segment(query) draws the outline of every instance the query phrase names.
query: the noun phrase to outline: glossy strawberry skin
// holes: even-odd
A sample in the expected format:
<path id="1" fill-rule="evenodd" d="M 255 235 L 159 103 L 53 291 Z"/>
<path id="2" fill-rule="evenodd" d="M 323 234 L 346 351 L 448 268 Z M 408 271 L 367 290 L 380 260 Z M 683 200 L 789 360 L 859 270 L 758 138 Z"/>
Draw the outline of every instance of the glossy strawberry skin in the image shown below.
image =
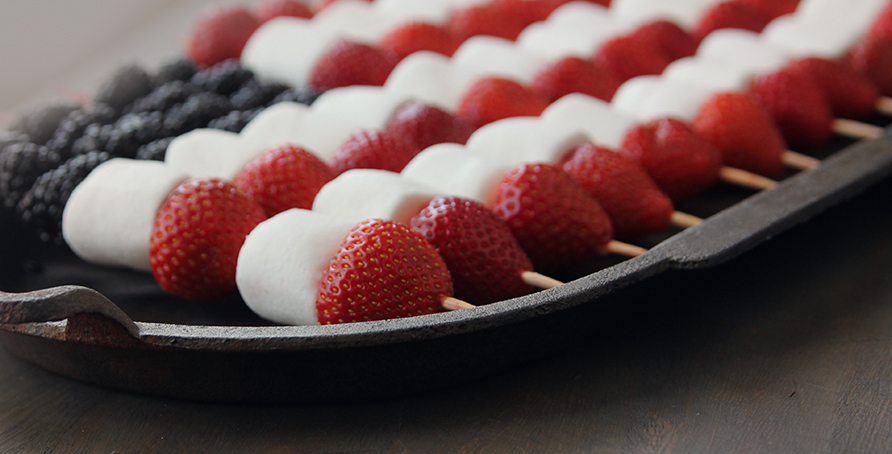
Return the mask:
<path id="1" fill-rule="evenodd" d="M 778 71 L 757 76 L 751 84 L 750 91 L 754 97 L 770 114 L 781 130 L 787 143 L 794 149 L 812 149 L 827 143 L 833 135 L 832 124 L 834 119 L 830 104 L 817 82 L 810 77 L 798 71 L 785 68 Z"/>
<path id="2" fill-rule="evenodd" d="M 612 239 L 613 231 L 610 221 L 600 204 L 587 193 L 572 177 L 555 166 L 544 164 L 523 164 L 508 172 L 500 183 L 496 200 L 492 209 L 508 226 L 531 260 L 537 270 L 547 272 L 581 263 L 605 253 L 607 245 Z"/>
<path id="3" fill-rule="evenodd" d="M 532 291 L 532 287 L 522 281 L 521 272 L 533 270 L 533 265 L 505 223 L 490 210 L 478 202 L 454 197 L 438 197 L 433 200 L 418 214 L 411 219 L 409 226 L 424 236 L 429 243 L 434 246 L 447 265 L 452 277 L 456 297 L 476 305 L 487 304 L 524 295 Z"/>
<path id="4" fill-rule="evenodd" d="M 435 106 L 419 102 L 408 102 L 397 109 L 388 121 L 385 130 L 392 134 L 410 138 L 420 151 L 432 145 L 440 143 L 454 143 L 465 144 L 474 129 L 463 120 L 448 112 Z"/>
<path id="5" fill-rule="evenodd" d="M 293 145 L 284 145 L 269 149 L 245 166 L 233 180 L 233 184 L 242 191 L 252 196 L 263 209 L 268 217 L 291 208 L 311 209 L 315 196 L 323 185 L 336 177 L 334 170 L 309 151 Z"/>
<path id="6" fill-rule="evenodd" d="M 420 150 L 409 138 L 386 131 L 372 130 L 362 130 L 350 134 L 344 141 L 334 156 L 331 165 L 337 174 L 356 168 L 378 169 L 399 172 L 417 155 Z"/>
<path id="7" fill-rule="evenodd" d="M 868 78 L 860 74 L 847 64 L 840 61 L 814 57 L 794 60 L 787 65 L 790 70 L 801 72 L 816 81 L 829 101 L 835 116 L 844 118 L 863 119 L 870 117 L 876 111 L 876 104 L 880 95 L 877 86 Z"/>
<path id="8" fill-rule="evenodd" d="M 602 44 L 591 59 L 600 66 L 613 72 L 623 81 L 639 76 L 661 74 L 666 67 L 671 63 L 669 56 L 664 52 L 658 43 L 646 35 L 642 34 L 632 34 L 614 38 Z"/>
<path id="9" fill-rule="evenodd" d="M 382 86 L 396 65 L 399 61 L 399 57 L 393 52 L 374 46 L 341 39 L 331 45 L 315 64 L 310 76 L 309 85 L 317 91 L 322 91 L 338 87 L 358 85 Z"/>
<path id="10" fill-rule="evenodd" d="M 772 19 L 788 14 L 791 14 L 795 12 L 799 4 L 799 0 L 734 0 L 734 2 L 759 11 L 766 16 Z"/>
<path id="11" fill-rule="evenodd" d="M 256 5 L 254 11 L 255 16 L 262 24 L 276 17 L 295 17 L 309 19 L 313 17 L 313 13 L 311 9 L 302 2 L 295 0 L 263 0 Z"/>
<path id="12" fill-rule="evenodd" d="M 622 84 L 622 80 L 610 70 L 601 67 L 592 61 L 576 57 L 565 57 L 544 66 L 534 77 L 531 83 L 530 88 L 552 102 L 570 93 L 582 93 L 609 102 L 615 93 Z"/>
<path id="13" fill-rule="evenodd" d="M 323 274 L 316 303 L 319 324 L 330 324 L 379 320 L 414 316 L 441 312 L 443 299 L 452 295 L 452 282 L 447 267 L 434 248 L 418 233 L 406 226 L 392 221 L 376 220 L 367 220 L 353 228 Z"/>
<path id="14" fill-rule="evenodd" d="M 450 14 L 446 27 L 458 42 L 462 42 L 473 36 L 485 35 L 498 37 L 514 41 L 523 30 L 525 25 L 523 20 L 518 16 L 507 14 L 505 10 L 493 4 L 483 4 L 456 9 Z"/>
<path id="15" fill-rule="evenodd" d="M 887 96 L 892 96 L 892 38 L 880 36 L 869 36 L 857 43 L 848 53 L 846 57 L 846 62 L 860 74 L 869 79 L 876 85 L 882 95 Z"/>
<path id="16" fill-rule="evenodd" d="M 258 224 L 266 219 L 262 209 L 250 196 L 241 192 L 231 184 L 217 179 L 190 179 L 178 186 L 168 197 L 157 213 L 150 243 L 150 262 L 153 273 L 161 288 L 176 296 L 192 300 L 207 300 L 226 295 L 236 290 L 235 272 L 238 253 L 248 233 Z"/>
<path id="17" fill-rule="evenodd" d="M 589 144 L 583 144 L 572 151 L 562 165 L 562 169 L 574 178 L 587 190 L 589 195 L 598 201 L 607 213 L 613 227 L 615 237 L 621 239 L 632 238 L 663 231 L 670 228 L 673 205 L 668 196 L 663 193 L 642 167 L 609 149 Z"/>
<path id="18" fill-rule="evenodd" d="M 239 59 L 243 48 L 252 34 L 260 25 L 260 21 L 246 8 L 234 6 L 218 6 L 205 11 L 192 28 L 186 47 L 186 53 L 193 62 L 202 67 L 209 67 L 229 59 Z"/>
<path id="19" fill-rule="evenodd" d="M 539 116 L 550 104 L 547 99 L 523 85 L 512 80 L 501 78 L 482 78 L 474 82 L 464 94 L 456 111 L 456 115 L 475 129 L 501 119 L 520 116 Z"/>
<path id="20" fill-rule="evenodd" d="M 656 42 L 665 55 L 672 61 L 682 58 L 693 56 L 696 52 L 699 45 L 699 40 L 693 35 L 689 33 L 671 21 L 665 20 L 656 20 L 645 24 L 636 29 L 634 34 L 639 35 L 640 39 Z"/>
<path id="21" fill-rule="evenodd" d="M 715 94 L 705 101 L 692 125 L 695 131 L 716 146 L 721 151 L 724 164 L 771 177 L 778 177 L 784 170 L 783 155 L 787 148 L 780 131 L 767 111 L 750 96 L 741 92 L 727 92 Z"/>
<path id="22" fill-rule="evenodd" d="M 718 149 L 695 132 L 690 126 L 679 120 L 671 118 L 663 118 L 633 127 L 625 134 L 619 153 L 644 167 L 663 192 L 667 194 L 673 201 L 683 200 L 706 190 L 717 181 L 722 163 L 721 155 Z"/>
<path id="23" fill-rule="evenodd" d="M 401 59 L 415 52 L 422 51 L 430 51 L 451 57 L 461 43 L 448 31 L 444 28 L 434 24 L 423 22 L 412 22 L 400 26 L 390 31 L 378 42 L 379 46 L 396 54 Z"/>
<path id="24" fill-rule="evenodd" d="M 745 30 L 760 33 L 772 19 L 771 17 L 760 10 L 747 5 L 731 1 L 725 1 L 714 5 L 705 12 L 699 20 L 694 34 L 701 40 L 715 30 L 731 28 Z"/>

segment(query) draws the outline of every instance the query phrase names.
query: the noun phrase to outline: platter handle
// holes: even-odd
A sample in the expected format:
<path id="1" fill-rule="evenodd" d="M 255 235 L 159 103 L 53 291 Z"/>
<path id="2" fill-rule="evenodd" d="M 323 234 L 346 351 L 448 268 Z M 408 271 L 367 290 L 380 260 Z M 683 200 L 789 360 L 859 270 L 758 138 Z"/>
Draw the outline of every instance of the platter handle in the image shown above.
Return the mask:
<path id="1" fill-rule="evenodd" d="M 67 320 L 64 332 L 64 340 L 92 344 L 125 346 L 139 341 L 139 329 L 135 322 L 116 305 L 98 291 L 82 286 L 61 286 L 24 293 L 9 293 L 0 291 L 0 325 L 17 325 Z"/>

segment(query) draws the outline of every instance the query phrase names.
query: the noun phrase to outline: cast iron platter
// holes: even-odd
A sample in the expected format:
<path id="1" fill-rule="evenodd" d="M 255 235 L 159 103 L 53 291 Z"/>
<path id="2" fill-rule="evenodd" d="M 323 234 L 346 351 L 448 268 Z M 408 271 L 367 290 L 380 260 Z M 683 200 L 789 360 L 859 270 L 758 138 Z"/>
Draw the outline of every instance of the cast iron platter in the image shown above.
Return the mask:
<path id="1" fill-rule="evenodd" d="M 759 192 L 719 187 L 678 208 L 708 219 L 696 227 L 642 240 L 652 249 L 640 257 L 624 260 L 603 259 L 555 277 L 570 280 L 564 286 L 477 308 L 412 318 L 329 326 L 273 326 L 251 313 L 237 296 L 212 303 L 189 303 L 165 295 L 149 275 L 91 266 L 64 252 L 39 257 L 34 264 L 5 271 L 0 290 L 0 340 L 10 352 L 53 372 L 105 387 L 183 399 L 235 402 L 311 402 L 378 398 L 421 392 L 473 381 L 553 354 L 585 333 L 604 301 L 625 303 L 623 289 L 652 276 L 712 266 L 734 257 L 777 234 L 858 193 L 892 173 L 892 138 L 888 133 L 879 139 L 859 142 L 841 141 L 814 156 L 828 157 L 818 169 L 788 175 L 775 189 Z M 6 249 L 0 262 L 17 262 Z"/>

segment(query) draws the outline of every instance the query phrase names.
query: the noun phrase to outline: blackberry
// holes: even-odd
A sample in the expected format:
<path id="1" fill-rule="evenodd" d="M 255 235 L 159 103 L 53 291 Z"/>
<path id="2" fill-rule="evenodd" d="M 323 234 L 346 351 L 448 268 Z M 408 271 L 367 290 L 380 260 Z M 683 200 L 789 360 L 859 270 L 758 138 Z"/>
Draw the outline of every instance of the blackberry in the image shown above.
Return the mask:
<path id="1" fill-rule="evenodd" d="M 23 115 L 11 128 L 11 129 L 27 135 L 32 143 L 44 145 L 54 137 L 53 136 L 61 121 L 73 111 L 77 110 L 81 106 L 73 103 L 62 103 L 44 107 L 29 114 Z"/>
<path id="2" fill-rule="evenodd" d="M 139 148 L 136 154 L 136 159 L 147 160 L 152 160 L 163 161 L 165 157 L 168 146 L 176 137 L 167 137 L 165 138 L 157 139 Z"/>
<path id="3" fill-rule="evenodd" d="M 321 92 L 316 91 L 308 87 L 303 88 L 293 88 L 285 90 L 274 98 L 268 105 L 272 105 L 281 102 L 294 102 L 307 105 L 312 105 L 321 94 Z"/>
<path id="4" fill-rule="evenodd" d="M 64 162 L 60 166 L 41 175 L 19 203 L 17 207 L 17 211 L 22 220 L 34 227 L 43 241 L 62 245 L 61 229 L 62 212 L 67 201 L 75 187 L 86 178 L 91 171 L 111 157 L 108 153 L 104 152 L 93 151 L 85 154 L 76 156 Z"/>
<path id="5" fill-rule="evenodd" d="M 93 151 L 99 151 L 104 150 L 113 126 L 94 123 L 88 125 L 81 137 L 74 141 L 71 148 L 71 155 L 75 156 L 87 153 Z"/>
<path id="6" fill-rule="evenodd" d="M 211 92 L 222 95 L 228 96 L 233 93 L 241 87 L 249 80 L 254 79 L 254 74 L 249 70 L 242 67 L 237 60 L 228 60 L 198 72 L 192 77 L 191 82 L 204 91 Z"/>
<path id="7" fill-rule="evenodd" d="M 14 208 L 40 175 L 58 166 L 62 161 L 59 155 L 43 146 L 28 142 L 14 142 L 0 149 L 0 194 L 3 204 L 6 208 Z"/>
<path id="8" fill-rule="evenodd" d="M 116 157 L 134 158 L 138 150 L 141 146 L 167 135 L 164 130 L 164 114 L 159 111 L 128 114 L 120 118 L 113 126 L 108 135 L 108 139 L 105 144 L 104 150 Z"/>
<path id="9" fill-rule="evenodd" d="M 118 69 L 111 79 L 103 84 L 95 98 L 95 102 L 104 103 L 110 106 L 118 112 L 122 112 L 125 107 L 140 98 L 150 93 L 154 87 L 153 81 L 149 74 L 142 68 L 136 65 L 122 67 Z"/>
<path id="10" fill-rule="evenodd" d="M 210 121 L 224 115 L 233 110 L 231 103 L 227 97 L 211 93 L 199 93 L 189 97 L 185 102 L 170 109 L 164 121 L 164 127 L 168 136 L 179 135 L 197 128 L 205 127 Z"/>
<path id="11" fill-rule="evenodd" d="M 163 85 L 175 81 L 187 81 L 191 79 L 198 70 L 198 68 L 189 60 L 184 58 L 172 61 L 165 64 L 161 67 L 155 77 L 156 85 Z"/>
<path id="12" fill-rule="evenodd" d="M 230 112 L 226 115 L 215 119 L 208 123 L 207 127 L 209 128 L 225 130 L 231 132 L 238 133 L 264 108 L 257 108 L 241 111 L 236 110 Z"/>
<path id="13" fill-rule="evenodd" d="M 238 90 L 230 96 L 230 100 L 235 108 L 242 111 L 252 109 L 266 105 L 281 93 L 288 89 L 288 86 L 276 83 L 264 83 L 253 79 L 248 81 Z"/>
<path id="14" fill-rule="evenodd" d="M 83 107 L 68 114 L 61 122 L 52 139 L 45 145 L 50 149 L 58 153 L 65 159 L 72 155 L 72 146 L 76 140 L 82 137 L 87 127 L 92 124 L 104 125 L 115 121 L 117 117 L 115 111 L 109 106 L 105 104 L 92 104 Z"/>
<path id="15" fill-rule="evenodd" d="M 139 113 L 153 111 L 166 111 L 177 104 L 184 102 L 190 95 L 195 94 L 198 90 L 193 84 L 180 81 L 173 81 L 158 87 L 149 94 L 131 104 L 127 110 L 127 113 Z"/>

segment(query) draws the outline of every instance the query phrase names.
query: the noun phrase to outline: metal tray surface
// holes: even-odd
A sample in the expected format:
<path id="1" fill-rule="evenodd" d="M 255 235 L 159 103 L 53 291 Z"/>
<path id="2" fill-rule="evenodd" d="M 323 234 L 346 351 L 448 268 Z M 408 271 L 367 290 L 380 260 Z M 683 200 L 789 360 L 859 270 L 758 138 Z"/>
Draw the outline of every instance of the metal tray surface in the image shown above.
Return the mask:
<path id="1" fill-rule="evenodd" d="M 754 194 L 732 190 L 682 205 L 709 216 L 701 225 L 663 237 L 644 239 L 655 244 L 644 256 L 620 261 L 600 261 L 558 277 L 574 279 L 559 287 L 473 309 L 401 319 L 330 326 L 274 326 L 250 313 L 237 296 L 212 304 L 177 301 L 163 293 L 148 275 L 90 266 L 65 253 L 47 258 L 44 270 L 31 276 L 11 276 L 0 296 L 0 339 L 9 351 L 48 370 L 83 381 L 112 388 L 183 399 L 236 402 L 313 402 L 380 398 L 422 392 L 469 382 L 547 357 L 586 333 L 591 317 L 599 317 L 604 302 L 627 304 L 622 289 L 656 275 L 712 266 L 728 260 L 783 231 L 856 194 L 892 173 L 892 137 L 886 134 L 878 139 L 837 145 L 819 168 L 787 176 L 776 188 Z"/>

